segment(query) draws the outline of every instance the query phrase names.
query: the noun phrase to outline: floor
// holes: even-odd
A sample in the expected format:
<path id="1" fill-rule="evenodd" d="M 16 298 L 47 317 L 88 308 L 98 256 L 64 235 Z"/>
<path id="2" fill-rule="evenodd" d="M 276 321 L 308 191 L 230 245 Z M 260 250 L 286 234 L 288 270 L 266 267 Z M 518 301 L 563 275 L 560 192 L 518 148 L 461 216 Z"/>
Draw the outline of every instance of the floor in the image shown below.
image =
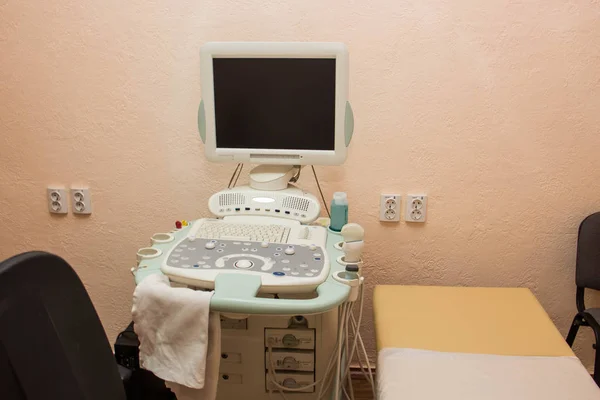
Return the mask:
<path id="1" fill-rule="evenodd" d="M 367 381 L 359 371 L 358 373 L 353 373 L 352 377 L 353 381 L 353 385 L 355 400 L 374 400 L 371 386 L 368 380 Z"/>

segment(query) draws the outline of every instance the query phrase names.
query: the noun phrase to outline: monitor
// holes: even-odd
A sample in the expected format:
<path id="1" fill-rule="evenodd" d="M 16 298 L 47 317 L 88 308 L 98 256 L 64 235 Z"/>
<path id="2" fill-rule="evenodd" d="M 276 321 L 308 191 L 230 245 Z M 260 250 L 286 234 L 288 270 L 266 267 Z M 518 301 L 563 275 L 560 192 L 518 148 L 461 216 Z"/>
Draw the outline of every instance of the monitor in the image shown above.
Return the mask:
<path id="1" fill-rule="evenodd" d="M 202 101 L 199 112 L 199 129 L 205 145 L 205 154 L 209 160 L 217 162 L 245 162 L 261 164 L 300 165 L 336 165 L 344 162 L 353 127 L 352 113 L 348 101 L 348 55 L 346 46 L 340 43 L 299 43 L 213 42 L 201 47 L 201 71 Z"/>

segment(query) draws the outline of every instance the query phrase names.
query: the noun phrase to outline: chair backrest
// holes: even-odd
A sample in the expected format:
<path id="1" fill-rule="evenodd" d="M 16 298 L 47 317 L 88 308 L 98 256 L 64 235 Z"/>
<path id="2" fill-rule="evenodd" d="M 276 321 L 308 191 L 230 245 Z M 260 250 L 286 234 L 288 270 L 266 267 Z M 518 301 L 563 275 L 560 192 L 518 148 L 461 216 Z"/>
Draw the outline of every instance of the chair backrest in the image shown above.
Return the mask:
<path id="1" fill-rule="evenodd" d="M 46 400 L 50 399 L 73 400 L 125 400 L 125 393 L 111 348 L 97 314 L 81 281 L 71 267 L 60 257 L 42 252 L 29 252 L 12 257 L 0 264 L 0 398 L 4 400 Z"/>
<path id="2" fill-rule="evenodd" d="M 584 219 L 580 225 L 578 236 L 576 266 L 576 285 L 581 288 L 588 288 L 600 290 L 600 212 L 597 212 Z"/>

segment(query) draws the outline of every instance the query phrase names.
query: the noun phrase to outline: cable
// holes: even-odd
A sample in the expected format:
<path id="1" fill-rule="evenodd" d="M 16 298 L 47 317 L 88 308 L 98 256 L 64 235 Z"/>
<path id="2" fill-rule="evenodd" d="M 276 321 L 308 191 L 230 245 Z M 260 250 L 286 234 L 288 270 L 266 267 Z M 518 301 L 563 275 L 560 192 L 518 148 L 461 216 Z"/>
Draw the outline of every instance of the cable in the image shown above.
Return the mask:
<path id="1" fill-rule="evenodd" d="M 233 184 L 233 187 L 235 187 L 240 176 L 244 166 L 244 164 L 242 163 L 236 178 Z"/>
<path id="2" fill-rule="evenodd" d="M 349 319 L 353 335 L 354 336 L 352 345 L 347 355 L 347 362 L 343 378 L 344 384 L 348 383 L 349 391 L 351 393 L 346 392 L 345 387 L 341 386 L 347 398 L 352 399 L 355 397 L 354 396 L 350 371 L 351 362 L 353 361 L 355 352 L 358 356 L 358 360 L 361 371 L 370 384 L 373 392 L 373 396 L 375 396 L 375 386 L 371 368 L 366 351 L 364 347 L 364 343 L 360 334 L 359 328 L 361 324 L 363 316 L 365 291 L 363 285 L 360 286 L 359 301 L 359 309 L 358 322 L 356 319 L 352 310 L 350 310 L 348 319 Z M 362 355 L 364 356 L 367 363 L 367 371 L 363 367 L 361 357 L 361 352 L 357 352 L 358 345 L 361 345 Z M 347 327 L 347 331 L 349 334 L 349 330 Z"/>
<path id="3" fill-rule="evenodd" d="M 354 357 L 357 347 L 358 337 L 360 333 L 353 329 L 353 333 L 354 339 L 350 354 L 349 362 L 347 367 L 346 374 L 349 374 L 350 370 L 350 364 Z M 359 306 L 359 314 L 358 321 L 356 324 L 359 328 L 361 325 L 363 313 L 364 299 L 364 285 L 360 284 L 360 288 L 359 299 L 360 297 Z M 355 319 L 353 313 L 351 316 L 351 320 Z"/>
<path id="4" fill-rule="evenodd" d="M 341 316 L 345 306 L 343 303 L 338 309 L 338 334 L 336 337 L 336 342 L 330 358 L 330 361 L 326 370 L 326 375 L 322 376 L 324 381 L 320 388 L 319 393 L 317 398 L 320 399 L 326 394 L 332 382 L 333 378 L 333 374 L 329 373 L 332 372 L 331 367 L 333 366 L 332 362 L 335 358 L 333 357 L 337 354 L 337 350 L 339 343 L 339 331 L 341 328 Z"/>
<path id="5" fill-rule="evenodd" d="M 283 399 L 284 400 L 288 400 L 286 396 L 284 395 L 283 391 L 279 390 L 278 391 L 280 395 Z M 273 390 L 271 389 L 268 391 L 269 399 L 273 400 L 272 393 L 273 395 Z"/>
<path id="6" fill-rule="evenodd" d="M 353 350 L 350 350 L 349 341 L 349 327 L 350 323 L 349 322 L 351 315 L 353 315 L 354 301 L 352 305 L 348 311 L 349 315 L 346 319 L 346 346 L 347 362 L 347 366 L 343 378 L 343 382 L 347 382 L 347 384 L 350 392 L 349 396 L 344 389 L 344 392 L 350 400 L 354 400 L 354 393 L 352 385 L 352 378 L 349 372 L 351 363 L 353 359 Z"/>
<path id="7" fill-rule="evenodd" d="M 299 180 L 301 172 L 301 170 L 302 166 L 298 166 L 300 165 L 293 167 L 297 168 L 297 173 L 291 178 L 289 182 L 291 183 L 295 183 Z"/>
<path id="8" fill-rule="evenodd" d="M 350 356 L 349 335 L 349 328 L 348 330 L 350 316 L 354 305 L 354 303 L 351 303 L 346 312 L 345 329 L 345 348 L 343 354 L 344 355 L 340 358 L 345 360 L 347 366 L 349 366 L 352 359 Z M 347 368 L 345 365 L 343 371 L 343 375 L 340 376 L 340 387 L 346 399 L 353 400 L 354 398 L 353 390 L 351 384 L 351 379 L 347 379 L 350 377 L 346 374 Z M 346 390 L 346 385 L 348 385 L 348 390 Z"/>
<path id="9" fill-rule="evenodd" d="M 342 340 L 341 339 L 343 334 L 342 330 L 343 324 L 343 316 L 346 315 L 346 311 L 349 303 L 343 303 L 338 310 L 338 334 L 335 348 L 333 354 L 337 354 L 338 350 L 342 344 Z M 327 392 L 331 384 L 334 380 L 334 376 L 332 374 L 327 377 L 326 383 L 321 386 L 317 399 L 321 399 Z M 336 360 L 338 364 L 342 361 L 338 357 Z"/>
<path id="10" fill-rule="evenodd" d="M 328 217 L 331 218 L 331 215 L 326 201 L 321 188 L 317 175 L 315 170 L 314 165 L 311 165 L 312 170 L 318 189 L 321 196 L 322 201 L 327 213 Z"/>
<path id="11" fill-rule="evenodd" d="M 231 185 L 238 170 L 238 169 L 241 165 L 241 163 L 238 163 L 232 175 L 231 176 L 228 186 L 228 188 L 231 188 Z"/>
<path id="12" fill-rule="evenodd" d="M 371 385 L 372 391 L 375 396 L 375 386 L 370 364 L 362 338 L 358 329 L 362 320 L 364 300 L 364 288 L 361 284 L 358 320 L 357 322 L 353 311 L 355 303 L 351 302 L 343 303 L 338 310 L 338 330 L 337 339 L 324 373 L 321 379 L 311 384 L 300 387 L 291 388 L 281 385 L 277 380 L 273 358 L 272 342 L 267 345 L 269 367 L 268 376 L 273 386 L 277 389 L 283 400 L 287 400 L 284 391 L 291 392 L 300 392 L 321 384 L 316 400 L 321 400 L 327 393 L 331 384 L 335 382 L 333 390 L 333 399 L 340 399 L 340 394 L 349 400 L 355 400 L 350 371 L 350 366 L 355 354 L 357 354 L 361 371 Z M 363 369 L 362 358 L 364 356 L 367 366 L 367 370 Z M 350 344 L 350 328 L 353 332 L 352 344 Z M 269 389 L 269 396 L 272 400 L 273 389 Z M 332 372 L 335 364 L 335 377 Z M 357 351 L 359 347 L 361 351 Z"/>
<path id="13" fill-rule="evenodd" d="M 340 379 L 341 360 L 341 356 L 343 344 L 344 339 L 343 338 L 345 333 L 341 328 L 338 334 L 339 339 L 340 337 L 340 342 L 338 347 L 337 360 L 337 364 L 335 380 L 334 387 L 334 399 L 339 399 Z M 345 303 L 346 307 L 342 312 L 342 319 L 339 325 L 344 328 L 345 319 L 348 315 L 347 311 L 348 307 L 348 303 Z"/>
<path id="14" fill-rule="evenodd" d="M 374 397 L 376 393 L 374 380 L 373 378 L 372 371 L 366 350 L 361 336 L 357 326 L 353 315 L 351 316 L 351 320 L 353 327 L 353 328 L 358 336 L 359 342 L 363 354 L 367 365 L 367 369 L 369 376 L 368 376 L 372 389 Z M 360 359 L 360 352 L 358 353 L 359 357 L 359 361 Z M 366 378 L 366 373 L 365 376 Z"/>

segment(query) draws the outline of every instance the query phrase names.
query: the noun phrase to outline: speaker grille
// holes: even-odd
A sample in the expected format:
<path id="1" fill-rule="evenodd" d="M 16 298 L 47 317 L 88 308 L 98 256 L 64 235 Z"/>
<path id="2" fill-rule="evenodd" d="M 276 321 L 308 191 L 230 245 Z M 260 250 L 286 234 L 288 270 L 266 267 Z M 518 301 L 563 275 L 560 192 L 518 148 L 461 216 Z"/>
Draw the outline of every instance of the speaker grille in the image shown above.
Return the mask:
<path id="1" fill-rule="evenodd" d="M 298 197 L 292 196 L 288 196 L 283 199 L 282 207 L 305 212 L 309 209 L 311 203 L 309 199 Z"/>
<path id="2" fill-rule="evenodd" d="M 219 205 L 222 206 L 229 206 L 244 205 L 245 203 L 245 197 L 243 194 L 239 193 L 226 193 L 219 195 Z"/>

